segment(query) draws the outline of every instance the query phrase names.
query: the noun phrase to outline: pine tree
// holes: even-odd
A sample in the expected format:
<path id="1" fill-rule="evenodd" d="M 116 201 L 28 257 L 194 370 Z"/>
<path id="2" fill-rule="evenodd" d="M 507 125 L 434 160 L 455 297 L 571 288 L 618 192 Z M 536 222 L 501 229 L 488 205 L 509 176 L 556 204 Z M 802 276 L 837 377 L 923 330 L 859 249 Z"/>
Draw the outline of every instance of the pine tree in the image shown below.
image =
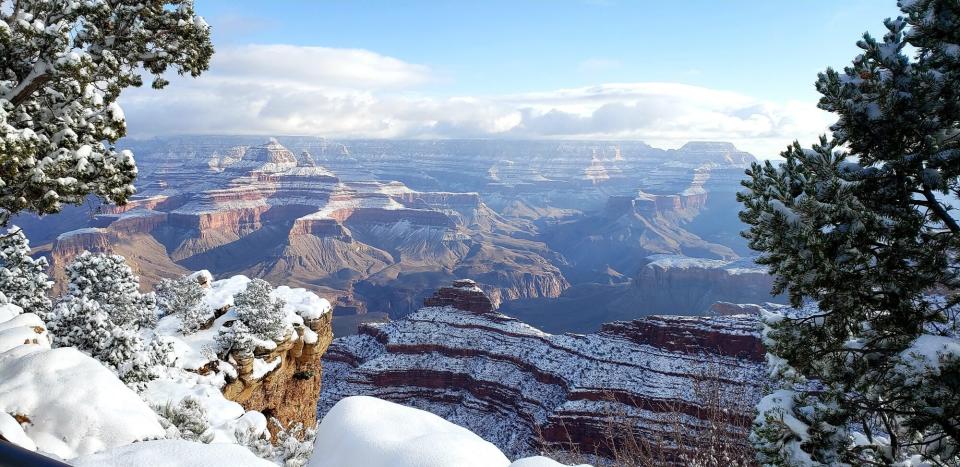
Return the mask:
<path id="1" fill-rule="evenodd" d="M 214 437 L 208 417 L 207 411 L 196 397 L 188 396 L 175 405 L 171 403 L 153 408 L 161 418 L 161 421 L 176 428 L 175 432 L 178 438 L 185 440 L 206 443 L 211 443 Z"/>
<path id="2" fill-rule="evenodd" d="M 251 356 L 256 347 L 256 339 L 253 335 L 248 327 L 240 320 L 235 320 L 228 326 L 221 327 L 215 339 L 220 348 L 220 352 L 231 353 L 236 353 L 243 356 Z"/>
<path id="3" fill-rule="evenodd" d="M 275 299 L 270 296 L 273 288 L 269 283 L 261 279 L 253 279 L 247 285 L 245 290 L 237 294 L 234 299 L 234 308 L 238 317 L 249 329 L 254 335 L 261 339 L 278 341 L 283 339 L 288 331 L 283 300 Z"/>
<path id="4" fill-rule="evenodd" d="M 139 279 L 132 271 L 122 256 L 83 252 L 67 266 L 66 271 L 69 281 L 68 294 L 75 297 L 82 297 L 97 302 L 117 326 L 137 330 L 142 326 L 154 326 L 157 318 L 156 300 L 153 293 L 143 294 L 139 292 Z"/>
<path id="5" fill-rule="evenodd" d="M 51 313 L 51 320 L 47 323 L 55 347 L 74 347 L 100 361 L 120 375 L 125 375 L 144 346 L 137 332 L 122 328 L 112 321 L 108 313 L 98 302 L 84 296 L 67 296 L 64 300 L 60 301 Z"/>
<path id="6" fill-rule="evenodd" d="M 743 184 L 748 190 L 737 197 L 746 206 L 740 217 L 750 227 L 745 236 L 775 277 L 774 293 L 787 292 L 794 308 L 766 313 L 764 335 L 769 361 L 781 388 L 762 400 L 752 436 L 761 463 L 779 465 L 884 465 L 922 459 L 934 466 L 960 464 L 960 343 L 957 319 L 960 230 L 949 202 L 960 194 L 960 4 L 955 0 L 901 1 L 902 17 L 883 22 L 889 32 L 879 41 L 867 34 L 857 44 L 863 51 L 843 73 L 830 69 L 819 75 L 820 108 L 838 114 L 831 136 L 806 151 L 796 142 L 783 153 L 784 164 L 754 164 Z M 906 55 L 908 45 L 916 52 L 912 58 Z"/>
<path id="7" fill-rule="evenodd" d="M 52 305 L 48 293 L 52 285 L 45 272 L 47 265 L 46 258 L 34 259 L 30 256 L 29 243 L 22 230 L 17 227 L 13 227 L 4 234 L 0 234 L 0 293 L 4 294 L 10 302 L 19 306 L 26 312 L 35 313 L 42 318 L 46 317 Z"/>
<path id="8" fill-rule="evenodd" d="M 43 214 L 58 212 L 64 203 L 81 204 L 90 194 L 122 204 L 134 190 L 132 183 L 137 171 L 132 152 L 115 148 L 114 143 L 126 133 L 125 117 L 117 101 L 124 88 L 142 86 L 144 72 L 154 75 L 153 87 L 159 89 L 168 83 L 161 75 L 168 71 L 197 76 L 207 69 L 213 51 L 209 26 L 195 14 L 193 0 L 140 0 L 120 3 L 84 0 L 19 0 L 5 3 L 0 12 L 0 182 L 0 226 L 6 225 L 12 215 L 25 210 Z"/>
<path id="9" fill-rule="evenodd" d="M 163 313 L 177 315 L 181 322 L 180 329 L 183 334 L 190 334 L 198 330 L 209 321 L 214 314 L 205 301 L 205 289 L 194 279 L 187 276 L 176 280 L 164 279 L 156 287 L 157 302 Z"/>

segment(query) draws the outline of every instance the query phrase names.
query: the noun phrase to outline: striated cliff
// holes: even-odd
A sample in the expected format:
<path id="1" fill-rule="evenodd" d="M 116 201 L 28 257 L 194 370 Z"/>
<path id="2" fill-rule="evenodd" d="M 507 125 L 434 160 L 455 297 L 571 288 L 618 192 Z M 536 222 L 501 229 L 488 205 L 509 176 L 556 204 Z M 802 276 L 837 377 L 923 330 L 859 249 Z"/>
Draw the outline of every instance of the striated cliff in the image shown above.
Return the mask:
<path id="1" fill-rule="evenodd" d="M 647 258 L 648 262 L 640 271 L 635 282 L 635 294 L 639 302 L 644 304 L 647 313 L 666 313 L 701 314 L 711 308 L 715 302 L 722 301 L 737 303 L 763 303 L 782 299 L 770 295 L 773 280 L 764 267 L 755 264 L 749 259 L 726 261 L 665 255 L 655 255 Z"/>
<path id="2" fill-rule="evenodd" d="M 549 444 L 573 442 L 586 452 L 604 452 L 606 435 L 613 414 L 638 436 L 648 440 L 659 439 L 678 415 L 692 434 L 716 421 L 707 416 L 709 403 L 697 389 L 702 382 L 713 383 L 723 400 L 741 400 L 745 404 L 729 406 L 720 427 L 735 442 L 745 442 L 743 429 L 751 418 L 750 407 L 759 397 L 763 376 L 763 351 L 759 342 L 755 316 L 695 317 L 650 317 L 635 321 L 608 324 L 595 334 L 551 335 L 495 311 L 492 303 L 473 281 L 463 280 L 441 289 L 424 302 L 425 307 L 403 319 L 391 323 L 362 325 L 359 335 L 336 339 L 324 357 L 324 383 L 318 410 L 321 416 L 341 398 L 352 395 L 370 395 L 426 410 L 473 430 L 513 457 L 537 451 L 540 440 Z"/>
<path id="3" fill-rule="evenodd" d="M 75 255 L 85 250 L 108 251 L 124 255 L 146 285 L 196 269 L 208 269 L 217 274 L 243 274 L 291 284 L 343 298 L 343 303 L 360 303 L 398 317 L 416 309 L 404 303 L 418 303 L 427 292 L 461 274 L 477 277 L 498 300 L 558 296 L 569 284 L 555 264 L 555 255 L 542 243 L 521 236 L 522 229 L 507 222 L 482 202 L 477 192 L 416 191 L 397 181 L 378 180 L 374 175 L 344 179 L 305 156 L 300 159 L 274 139 L 265 144 L 231 150 L 207 164 L 191 162 L 158 166 L 148 163 L 143 181 L 147 187 L 124 207 L 108 207 L 89 221 L 89 227 L 64 233 L 52 243 L 50 256 L 55 278 Z"/>
<path id="4" fill-rule="evenodd" d="M 218 354 L 214 349 L 219 348 L 216 339 L 221 330 L 232 327 L 238 318 L 232 306 L 235 294 L 245 289 L 250 279 L 242 275 L 214 281 L 208 272 L 201 271 L 191 276 L 204 286 L 206 304 L 214 313 L 209 323 L 199 331 L 185 335 L 180 330 L 179 316 L 167 315 L 159 320 L 155 333 L 173 344 L 177 357 L 175 367 L 168 369 L 166 376 L 149 383 L 145 393 L 147 399 L 161 405 L 170 402 L 176 403 L 186 395 L 201 395 L 214 399 L 221 397 L 242 407 L 237 416 L 247 411 L 261 412 L 261 428 L 275 433 L 278 427 L 267 421 L 275 417 L 284 428 L 299 423 L 312 428 L 317 422 L 315 406 L 320 394 L 322 375 L 321 357 L 332 341 L 332 314 L 329 302 L 306 290 L 281 286 L 271 292 L 272 297 L 283 301 L 287 326 L 286 337 L 278 341 L 258 341 L 251 355 L 234 351 Z M 209 394 L 215 390 L 215 397 Z"/>
<path id="5" fill-rule="evenodd" d="M 307 427 L 313 427 L 317 422 L 315 406 L 320 394 L 322 369 L 321 357 L 333 340 L 331 313 L 327 313 L 317 319 L 305 321 L 304 326 L 313 333 L 298 332 L 272 350 L 260 350 L 251 357 L 232 356 L 237 363 L 237 379 L 229 382 L 222 388 L 225 398 L 239 403 L 247 410 L 259 411 L 268 417 L 276 417 L 286 428 L 300 422 Z M 264 375 L 256 374 L 255 362 L 258 358 L 265 362 L 277 362 L 275 368 Z M 269 425 L 271 432 L 275 431 L 276 427 Z"/>

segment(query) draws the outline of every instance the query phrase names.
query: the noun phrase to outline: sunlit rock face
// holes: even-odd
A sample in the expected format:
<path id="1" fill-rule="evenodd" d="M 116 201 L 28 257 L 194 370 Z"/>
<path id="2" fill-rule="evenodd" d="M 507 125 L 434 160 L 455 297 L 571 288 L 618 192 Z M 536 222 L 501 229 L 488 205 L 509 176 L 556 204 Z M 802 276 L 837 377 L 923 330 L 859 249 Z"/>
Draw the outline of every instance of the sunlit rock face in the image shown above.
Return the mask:
<path id="1" fill-rule="evenodd" d="M 310 288 L 330 296 L 375 305 L 377 310 L 398 316 L 411 312 L 430 289 L 461 274 L 476 278 L 496 300 L 557 295 L 569 285 L 545 245 L 529 238 L 517 238 L 520 231 L 484 204 L 477 192 L 417 191 L 398 181 L 382 181 L 371 175 L 365 180 L 347 166 L 345 170 L 354 176 L 343 179 L 304 150 L 300 158 L 274 138 L 264 144 L 224 148 L 212 140 L 196 146 L 171 143 L 144 152 L 140 194 L 123 207 L 106 207 L 89 221 L 90 226 L 64 233 L 51 246 L 52 263 L 58 272 L 81 250 L 124 253 L 148 286 L 161 278 L 197 269 L 208 269 L 217 274 L 240 273 Z"/>
<path id="2" fill-rule="evenodd" d="M 733 427 L 746 427 L 750 418 L 749 408 L 759 397 L 764 378 L 763 350 L 759 341 L 757 317 L 747 315 L 703 317 L 650 317 L 634 321 L 610 323 L 591 335 L 551 335 L 495 311 L 472 281 L 458 281 L 429 298 L 422 309 L 394 323 L 361 326 L 359 335 L 336 339 L 324 357 L 324 382 L 318 409 L 321 416 L 344 396 L 369 395 L 430 411 L 474 431 L 514 457 L 536 451 L 538 442 L 556 443 L 571 440 L 587 452 L 602 449 L 610 414 L 624 414 L 627 427 L 649 441 L 666 434 L 673 414 L 681 413 L 693 432 L 708 423 L 704 414 L 707 403 L 697 391 L 698 384 L 707 374 L 724 379 L 720 389 L 724 397 L 742 399 L 741 409 L 732 408 L 723 427 L 744 443 L 744 433 Z"/>
<path id="3" fill-rule="evenodd" d="M 744 169 L 754 158 L 726 143 L 696 142 L 674 150 L 660 150 L 639 142 L 536 141 L 404 141 L 360 140 L 336 142 L 308 137 L 197 136 L 125 142 L 136 154 L 140 171 L 137 196 L 124 207 L 96 205 L 39 220 L 26 216 L 18 219 L 53 264 L 55 277 L 75 254 L 85 249 L 122 253 L 144 280 L 144 285 L 191 270 L 208 269 L 217 274 L 244 274 L 309 288 L 333 300 L 340 310 L 371 311 L 396 318 L 415 311 L 434 289 L 462 276 L 475 280 L 494 305 L 559 297 L 572 288 L 639 280 L 649 254 L 667 254 L 728 261 L 749 254 L 741 238 L 735 194 Z M 643 311 L 642 303 L 628 298 L 620 309 Z M 707 272 L 702 279 L 713 290 L 728 290 L 709 281 L 720 280 Z M 687 305 L 665 301 L 663 306 L 687 310 Z M 737 297 L 717 296 L 716 300 L 737 301 Z"/>

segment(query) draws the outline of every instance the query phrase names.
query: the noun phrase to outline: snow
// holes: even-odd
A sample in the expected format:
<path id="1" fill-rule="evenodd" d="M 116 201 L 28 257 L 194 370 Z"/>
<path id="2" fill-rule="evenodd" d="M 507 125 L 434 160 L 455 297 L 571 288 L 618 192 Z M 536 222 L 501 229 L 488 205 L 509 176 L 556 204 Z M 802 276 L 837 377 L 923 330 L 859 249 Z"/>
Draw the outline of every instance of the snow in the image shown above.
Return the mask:
<path id="1" fill-rule="evenodd" d="M 567 464 L 562 464 L 552 459 L 541 456 L 535 456 L 517 460 L 508 467 L 559 467 L 564 466 Z M 576 467 L 590 467 L 586 464 L 582 464 Z"/>
<path id="2" fill-rule="evenodd" d="M 287 286 L 279 286 L 274 289 L 272 296 L 284 300 L 285 304 L 285 309 L 298 315 L 307 320 L 319 319 L 322 315 L 331 311 L 332 307 L 328 300 L 318 297 L 317 295 L 302 288 L 291 288 Z"/>
<path id="3" fill-rule="evenodd" d="M 36 451 L 36 445 L 24 432 L 22 427 L 14 417 L 4 412 L 0 412 L 0 436 L 12 443 L 31 451 Z"/>
<path id="4" fill-rule="evenodd" d="M 5 352 L 28 343 L 38 344 L 40 346 L 49 348 L 49 340 L 45 328 L 38 332 L 33 327 L 20 326 L 0 331 L 0 352 Z"/>
<path id="5" fill-rule="evenodd" d="M 234 295 L 245 290 L 247 283 L 251 280 L 247 277 L 242 275 L 236 275 L 229 278 L 213 282 L 209 293 L 206 298 L 206 302 L 211 309 L 218 310 L 226 306 L 232 306 Z"/>
<path id="6" fill-rule="evenodd" d="M 24 430 L 41 451 L 52 453 L 63 458 L 71 458 L 146 439 L 163 437 L 165 432 L 154 413 L 139 396 L 125 385 L 109 370 L 97 361 L 74 348 L 45 349 L 41 346 L 23 346 L 0 354 L 0 412 L 24 415 L 30 419 Z"/>
<path id="7" fill-rule="evenodd" d="M 45 325 L 39 317 L 32 313 L 23 313 L 22 307 L 9 303 L 0 305 L 0 353 L 23 346 L 27 344 L 35 345 L 41 348 L 50 348 L 50 342 Z"/>
<path id="8" fill-rule="evenodd" d="M 901 357 L 904 362 L 913 366 L 918 369 L 926 367 L 935 370 L 939 373 L 939 369 L 943 360 L 956 361 L 960 360 L 960 339 L 952 337 L 926 334 L 920 336 L 906 349 L 901 353 Z"/>
<path id="9" fill-rule="evenodd" d="M 206 444 L 181 440 L 156 440 L 137 443 L 112 449 L 98 454 L 73 459 L 71 463 L 78 467 L 107 467 L 111 466 L 122 467 L 132 466 L 173 467 L 185 466 L 222 467 L 244 466 L 255 467 L 276 467 L 276 465 L 255 455 L 245 447 L 235 444 L 216 443 Z"/>
<path id="10" fill-rule="evenodd" d="M 679 255 L 661 254 L 647 256 L 646 258 L 649 262 L 647 267 L 656 267 L 662 269 L 721 269 L 731 275 L 748 274 L 767 274 L 767 269 L 763 266 L 755 264 L 752 258 L 744 258 L 728 261 L 714 259 L 696 258 Z"/>
<path id="11" fill-rule="evenodd" d="M 433 414 L 367 396 L 353 396 L 341 400 L 327 413 L 317 430 L 314 454 L 308 465 L 312 467 L 332 467 L 353 466 L 376 467 L 506 467 L 511 463 L 495 446 L 469 431 Z"/>
<path id="12" fill-rule="evenodd" d="M 282 299 L 286 304 L 284 308 L 288 313 L 308 320 L 317 319 L 332 309 L 330 302 L 303 288 L 293 288 L 286 286 L 280 286 L 275 288 L 270 296 Z M 213 281 L 205 299 L 208 306 L 213 310 L 218 310 L 233 305 L 233 299 L 236 294 L 244 291 L 251 279 L 243 275 L 236 275 L 226 279 Z M 303 322 L 292 316 L 288 316 L 288 323 Z M 201 271 L 190 276 L 205 273 L 209 277 L 209 272 Z"/>
<path id="13" fill-rule="evenodd" d="M 23 312 L 22 308 L 16 305 L 9 303 L 5 303 L 0 306 L 0 322 L 5 322 L 19 315 Z M 0 298 L 0 301 L 5 300 L 5 296 L 4 298 Z M 0 292 L 0 297 L 4 296 Z"/>
<path id="14" fill-rule="evenodd" d="M 495 446 L 466 429 L 429 412 L 367 396 L 352 396 L 340 400 L 324 417 L 317 430 L 314 452 L 308 467 L 335 467 L 348 466 L 381 467 L 557 467 L 565 465 L 545 457 L 539 456 L 520 459 L 513 463 Z"/>
<path id="15" fill-rule="evenodd" d="M 58 235 L 57 240 L 59 241 L 64 240 L 71 237 L 79 235 L 101 233 L 106 232 L 106 229 L 93 227 L 83 228 L 70 231 Z"/>
<path id="16" fill-rule="evenodd" d="M 259 380 L 277 368 L 281 362 L 281 357 L 276 357 L 273 361 L 267 362 L 259 358 L 255 358 L 253 362 L 253 368 L 252 377 Z"/>

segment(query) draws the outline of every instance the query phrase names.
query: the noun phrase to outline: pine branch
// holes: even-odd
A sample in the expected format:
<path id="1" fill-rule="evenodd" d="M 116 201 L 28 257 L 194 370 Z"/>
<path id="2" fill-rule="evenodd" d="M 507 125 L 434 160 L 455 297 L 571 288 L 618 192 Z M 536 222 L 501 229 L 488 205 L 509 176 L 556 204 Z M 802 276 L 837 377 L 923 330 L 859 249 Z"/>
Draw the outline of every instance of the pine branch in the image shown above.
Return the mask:
<path id="1" fill-rule="evenodd" d="M 928 187 L 924 187 L 922 193 L 929 203 L 929 206 L 940 220 L 946 225 L 953 234 L 960 235 L 960 225 L 953 219 Z"/>

